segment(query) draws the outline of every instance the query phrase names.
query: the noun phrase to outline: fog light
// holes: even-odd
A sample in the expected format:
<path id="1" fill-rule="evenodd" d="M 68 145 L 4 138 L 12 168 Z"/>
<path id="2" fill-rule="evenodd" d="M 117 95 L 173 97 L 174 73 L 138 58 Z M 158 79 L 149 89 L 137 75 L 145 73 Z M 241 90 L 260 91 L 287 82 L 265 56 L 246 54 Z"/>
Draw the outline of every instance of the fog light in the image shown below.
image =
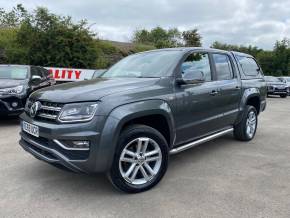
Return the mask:
<path id="1" fill-rule="evenodd" d="M 87 148 L 88 149 L 90 144 L 89 141 L 72 141 L 73 148 Z"/>
<path id="2" fill-rule="evenodd" d="M 78 140 L 78 141 L 60 140 L 62 141 L 56 140 L 52 140 L 61 147 L 66 150 L 89 150 L 90 148 L 90 142 L 88 141 L 82 141 Z"/>
<path id="3" fill-rule="evenodd" d="M 16 102 L 12 102 L 11 106 L 12 104 L 12 107 L 16 108 L 18 105 L 18 103 Z"/>

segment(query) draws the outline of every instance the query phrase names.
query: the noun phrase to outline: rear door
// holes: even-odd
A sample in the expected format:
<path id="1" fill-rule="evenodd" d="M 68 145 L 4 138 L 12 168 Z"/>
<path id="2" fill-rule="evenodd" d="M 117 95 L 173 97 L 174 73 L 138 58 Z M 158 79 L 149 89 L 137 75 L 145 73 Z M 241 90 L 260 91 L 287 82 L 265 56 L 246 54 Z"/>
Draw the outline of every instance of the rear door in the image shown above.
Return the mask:
<path id="1" fill-rule="evenodd" d="M 239 106 L 241 99 L 241 82 L 239 78 L 232 58 L 228 53 L 212 53 L 212 57 L 214 65 L 215 78 L 217 82 L 217 85 L 219 94 L 217 99 L 219 103 L 218 109 L 221 110 L 219 113 L 223 113 L 223 118 L 220 124 L 224 127 L 226 127 L 234 124 L 239 112 Z"/>

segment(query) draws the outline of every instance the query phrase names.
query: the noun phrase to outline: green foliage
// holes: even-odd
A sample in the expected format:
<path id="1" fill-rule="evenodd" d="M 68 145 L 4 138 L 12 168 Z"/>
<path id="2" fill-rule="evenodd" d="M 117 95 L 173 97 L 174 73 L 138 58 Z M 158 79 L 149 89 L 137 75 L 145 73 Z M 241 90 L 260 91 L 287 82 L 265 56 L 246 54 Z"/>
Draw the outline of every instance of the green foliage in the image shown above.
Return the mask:
<path id="1" fill-rule="evenodd" d="M 0 46 L 4 49 L 6 58 L 5 62 L 21 64 L 28 64 L 46 66 L 71 67 L 82 68 L 94 68 L 96 63 L 97 55 L 94 36 L 86 26 L 86 22 L 81 20 L 78 24 L 73 23 L 70 17 L 61 17 L 51 13 L 46 8 L 37 8 L 34 13 L 28 14 L 24 8 L 20 5 L 19 5 L 10 12 L 5 12 L 1 9 L 0 18 L 1 33 L 0 38 Z"/>
<path id="2" fill-rule="evenodd" d="M 95 42 L 96 52 L 98 57 L 96 60 L 95 64 L 96 68 L 103 69 L 107 68 L 113 64 L 114 62 L 118 61 L 118 57 L 117 59 L 117 61 L 115 56 L 118 55 L 122 57 L 120 54 L 120 52 L 117 47 L 113 45 L 109 42 L 107 41 L 95 40 Z"/>
<path id="3" fill-rule="evenodd" d="M 181 32 L 176 28 L 174 28 L 167 30 L 160 27 L 156 27 L 149 31 L 145 29 L 143 29 L 135 31 L 133 38 L 133 42 L 136 43 L 153 46 L 157 48 L 168 48 L 172 47 L 189 46 L 201 46 L 201 37 L 197 31 L 197 29 Z"/>
<path id="4" fill-rule="evenodd" d="M 193 30 L 184 31 L 182 34 L 183 39 L 185 43 L 185 46 L 188 47 L 201 47 L 202 45 L 201 40 L 202 38 L 200 34 L 199 34 L 197 29 L 193 29 Z"/>
<path id="5" fill-rule="evenodd" d="M 175 38 L 176 34 L 179 34 L 177 30 L 175 29 L 166 30 L 160 27 L 156 27 L 150 31 L 146 30 L 147 29 L 138 30 L 134 33 L 133 42 L 142 44 L 147 45 L 155 46 L 156 48 L 175 47 L 176 45 L 176 40 Z"/>
<path id="6" fill-rule="evenodd" d="M 1 28 L 0 31 L 0 49 L 2 50 L 1 54 L 0 63 L 11 63 L 26 64 L 28 60 L 27 59 L 26 51 L 21 44 L 20 46 L 16 40 L 18 30 L 15 28 Z"/>
<path id="7" fill-rule="evenodd" d="M 214 42 L 211 47 L 224 50 L 244 52 L 252 55 L 257 59 L 263 70 L 266 75 L 282 76 L 283 75 L 290 75 L 290 43 L 288 39 L 284 39 L 281 41 L 277 41 L 275 44 L 273 51 L 265 51 L 255 46 L 247 46 L 249 47 L 227 44 L 218 42 Z"/>
<path id="8" fill-rule="evenodd" d="M 0 28 L 12 28 L 19 27 L 24 20 L 29 18 L 30 15 L 28 14 L 26 9 L 20 4 L 17 5 L 17 6 L 13 8 L 10 12 L 5 12 L 4 9 L 0 8 Z"/>
<path id="9" fill-rule="evenodd" d="M 70 17 L 62 17 L 49 13 L 47 9 L 43 8 L 38 8 L 32 18 L 28 19 L 21 25 L 17 35 L 17 42 L 25 47 L 27 51 L 27 55 L 29 58 L 29 63 L 34 65 L 68 67 L 85 68 L 93 68 L 97 55 L 93 36 L 85 26 L 87 24 L 83 21 L 77 24 L 73 24 Z"/>
<path id="10" fill-rule="evenodd" d="M 262 51 L 262 50 L 255 46 L 251 46 L 251 45 L 247 47 L 242 45 L 233 45 L 219 42 L 215 41 L 212 45 L 211 47 L 214 48 L 224 50 L 231 51 L 235 51 L 242 52 L 250 54 L 255 57 L 256 57 L 258 53 Z"/>
<path id="11" fill-rule="evenodd" d="M 290 42 L 288 39 L 284 39 L 281 41 L 277 41 L 275 44 L 273 52 L 274 56 L 273 60 L 273 64 L 275 69 L 276 74 L 283 75 L 288 75 L 290 72 L 290 67 L 289 69 L 290 63 Z"/>
<path id="12" fill-rule="evenodd" d="M 273 61 L 274 57 L 274 53 L 271 51 L 262 51 L 258 53 L 256 59 L 257 57 L 257 60 L 261 66 L 263 70 L 263 72 L 267 75 L 275 75 L 275 67 Z"/>
<path id="13" fill-rule="evenodd" d="M 151 45 L 139 44 L 134 44 L 133 52 L 135 53 L 142 52 L 150 50 L 153 50 L 157 48 Z"/>

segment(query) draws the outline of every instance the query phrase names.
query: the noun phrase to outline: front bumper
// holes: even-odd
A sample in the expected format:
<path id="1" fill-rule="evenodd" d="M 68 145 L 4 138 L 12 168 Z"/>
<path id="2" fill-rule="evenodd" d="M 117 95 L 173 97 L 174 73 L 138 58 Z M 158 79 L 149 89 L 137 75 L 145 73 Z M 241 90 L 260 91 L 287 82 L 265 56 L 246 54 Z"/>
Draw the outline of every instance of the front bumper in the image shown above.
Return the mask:
<path id="1" fill-rule="evenodd" d="M 22 96 L 0 96 L 0 115 L 17 115 L 21 114 L 24 110 L 25 105 L 27 97 L 26 95 Z M 12 104 L 17 102 L 17 106 L 13 106 Z"/>
<path id="2" fill-rule="evenodd" d="M 102 127 L 101 125 L 107 117 L 101 116 L 96 116 L 92 121 L 87 123 L 67 124 L 46 123 L 39 121 L 32 120 L 32 119 L 24 113 L 20 116 L 21 120 L 21 126 L 23 120 L 39 127 L 39 137 L 33 136 L 23 131 L 20 132 L 21 138 L 19 142 L 23 149 L 42 161 L 55 165 L 60 165 L 72 171 L 76 172 L 89 173 L 102 172 L 106 171 L 107 163 L 97 158 L 97 157 L 100 152 L 100 138 Z M 63 148 L 54 142 L 54 140 L 85 140 L 90 142 L 90 150 L 71 150 Z"/>
<path id="3" fill-rule="evenodd" d="M 270 95 L 275 95 L 288 94 L 288 90 L 289 92 L 288 88 L 268 88 L 267 94 Z"/>

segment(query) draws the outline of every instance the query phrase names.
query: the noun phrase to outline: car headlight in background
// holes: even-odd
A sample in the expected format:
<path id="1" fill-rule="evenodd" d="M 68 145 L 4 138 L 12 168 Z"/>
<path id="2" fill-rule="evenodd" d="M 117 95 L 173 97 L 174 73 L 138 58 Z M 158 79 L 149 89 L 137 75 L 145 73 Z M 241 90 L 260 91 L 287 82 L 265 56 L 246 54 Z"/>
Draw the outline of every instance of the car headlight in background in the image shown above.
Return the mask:
<path id="1" fill-rule="evenodd" d="M 68 123 L 73 122 L 83 122 L 92 120 L 96 112 L 98 104 L 94 102 L 91 102 L 87 103 L 82 103 L 68 104 L 64 106 L 58 118 L 60 122 L 64 122 Z"/>
<path id="2" fill-rule="evenodd" d="M 0 89 L 0 92 L 5 95 L 9 95 L 20 94 L 24 91 L 24 86 L 18 86 L 16 87 L 2 89 Z"/>

